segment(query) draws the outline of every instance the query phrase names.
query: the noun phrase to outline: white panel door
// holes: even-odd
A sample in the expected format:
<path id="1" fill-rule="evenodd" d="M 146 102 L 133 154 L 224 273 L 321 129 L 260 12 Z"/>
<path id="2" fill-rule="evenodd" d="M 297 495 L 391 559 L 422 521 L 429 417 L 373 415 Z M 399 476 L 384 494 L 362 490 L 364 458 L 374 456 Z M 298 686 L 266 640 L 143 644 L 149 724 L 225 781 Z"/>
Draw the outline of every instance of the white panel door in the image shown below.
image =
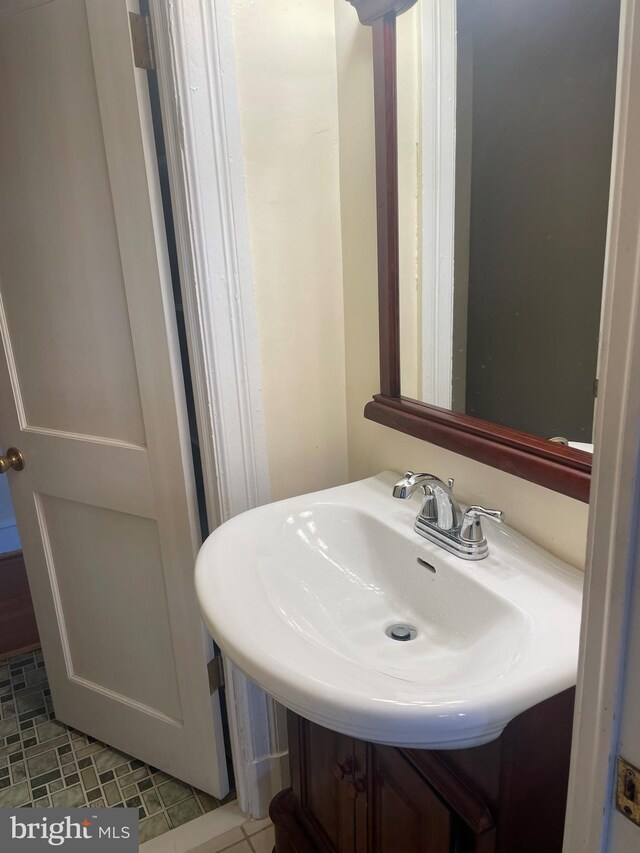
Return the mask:
<path id="1" fill-rule="evenodd" d="M 206 662 L 212 651 L 203 631 L 192 579 L 198 536 L 188 429 L 148 101 L 146 72 L 133 67 L 127 0 L 56 0 L 34 5 L 33 1 L 0 0 L 0 328 L 4 357 L 0 359 L 0 442 L 18 447 L 27 459 L 23 472 L 8 472 L 57 716 L 62 721 L 220 797 L 228 791 L 219 702 L 209 696 Z"/>

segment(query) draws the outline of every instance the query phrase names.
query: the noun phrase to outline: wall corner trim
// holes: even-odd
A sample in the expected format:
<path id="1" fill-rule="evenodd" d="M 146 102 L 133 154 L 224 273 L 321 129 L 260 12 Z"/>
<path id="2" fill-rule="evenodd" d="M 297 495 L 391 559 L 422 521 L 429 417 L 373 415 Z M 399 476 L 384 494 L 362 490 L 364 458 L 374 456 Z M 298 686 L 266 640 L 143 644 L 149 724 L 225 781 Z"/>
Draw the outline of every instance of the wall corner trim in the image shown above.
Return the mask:
<path id="1" fill-rule="evenodd" d="M 640 129 L 640 0 L 622 0 L 612 167 L 599 364 L 599 387 L 595 423 L 595 448 L 575 714 L 563 853 L 590 853 L 597 850 L 626 850 L 616 819 L 625 820 L 615 809 L 615 760 L 631 702 L 624 698 L 625 665 L 637 666 L 639 632 L 632 617 L 634 581 L 640 561 L 640 526 L 637 519 L 640 496 L 640 467 L 638 431 L 640 415 Z M 633 727 L 633 742 L 638 741 Z"/>
<path id="2" fill-rule="evenodd" d="M 266 433 L 260 370 L 260 358 L 243 166 L 243 151 L 238 107 L 230 0 L 183 0 L 179 3 L 150 0 L 150 5 L 186 325 L 209 523 L 212 529 L 236 514 L 269 501 L 270 497 Z M 273 785 L 260 784 L 252 764 L 266 756 L 277 756 L 279 765 L 286 750 L 286 735 L 271 722 L 281 713 L 275 701 L 252 685 L 251 689 L 226 691 L 239 807 L 257 817 L 265 814 L 280 774 L 273 772 Z M 243 681 L 235 669 L 227 660 L 228 679 L 232 685 Z"/>
<path id="3" fill-rule="evenodd" d="M 182 286 L 207 501 L 211 527 L 270 499 L 267 451 L 260 371 L 260 360 L 243 168 L 243 152 L 236 90 L 233 39 L 228 1 L 185 0 L 177 5 L 151 0 L 151 11 Z"/>

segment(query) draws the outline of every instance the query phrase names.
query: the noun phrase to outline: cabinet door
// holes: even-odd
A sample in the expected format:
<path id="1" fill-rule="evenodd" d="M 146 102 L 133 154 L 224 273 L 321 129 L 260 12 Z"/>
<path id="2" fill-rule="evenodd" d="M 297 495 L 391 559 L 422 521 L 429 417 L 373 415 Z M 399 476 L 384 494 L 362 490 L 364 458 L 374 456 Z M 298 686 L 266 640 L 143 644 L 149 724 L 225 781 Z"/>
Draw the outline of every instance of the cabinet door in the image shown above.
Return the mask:
<path id="1" fill-rule="evenodd" d="M 368 853 L 389 853 L 396 850 L 405 853 L 450 853 L 452 846 L 452 814 L 427 783 L 397 750 L 386 747 L 370 746 L 367 773 L 367 847 L 359 845 L 359 849 L 366 849 Z"/>
<path id="2" fill-rule="evenodd" d="M 354 776 L 354 739 L 331 731 L 298 717 L 297 735 L 300 760 L 299 778 L 293 780 L 294 790 L 301 804 L 303 813 L 324 847 L 337 853 L 352 853 L 355 849 Z M 294 730 L 290 725 L 290 736 Z"/>

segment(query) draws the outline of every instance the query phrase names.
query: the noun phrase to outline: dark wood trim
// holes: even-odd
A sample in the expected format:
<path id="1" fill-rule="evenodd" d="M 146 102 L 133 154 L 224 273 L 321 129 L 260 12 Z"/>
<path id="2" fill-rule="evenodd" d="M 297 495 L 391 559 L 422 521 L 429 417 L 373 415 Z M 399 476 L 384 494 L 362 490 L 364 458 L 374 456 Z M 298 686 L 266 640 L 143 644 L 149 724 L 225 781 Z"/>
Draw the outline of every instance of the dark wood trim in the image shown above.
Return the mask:
<path id="1" fill-rule="evenodd" d="M 367 25 L 371 25 L 377 20 L 386 15 L 393 13 L 396 17 L 411 8 L 418 0 L 349 0 L 356 10 L 361 23 Z"/>
<path id="2" fill-rule="evenodd" d="M 581 501 L 588 502 L 591 476 L 591 454 L 554 444 L 529 434 L 403 397 L 393 397 L 380 394 L 375 396 L 365 407 L 364 416 L 368 419 L 497 468 L 505 472 L 564 494 Z"/>
<path id="3" fill-rule="evenodd" d="M 299 801 L 302 802 L 306 799 L 306 787 L 303 791 L 303 785 L 307 785 L 301 772 L 302 768 L 303 753 L 302 734 L 299 719 L 295 714 L 287 712 L 287 731 L 289 751 L 289 765 L 291 776 L 293 790 Z"/>
<path id="4" fill-rule="evenodd" d="M 551 443 L 540 438 L 465 415 L 459 414 L 401 396 L 399 338 L 398 176 L 397 131 L 396 54 L 395 17 L 414 3 L 397 0 L 351 0 L 363 23 L 373 23 L 373 50 L 375 117 L 380 369 L 380 394 L 367 404 L 364 414 L 366 418 L 463 455 L 584 502 L 589 500 L 592 459 L 590 454 Z"/>
<path id="5" fill-rule="evenodd" d="M 5 661 L 10 658 L 40 648 L 38 629 L 22 551 L 20 550 L 0 555 L 0 661 Z"/>
<path id="6" fill-rule="evenodd" d="M 370 762 L 371 745 L 364 741 L 355 738 L 354 743 L 355 772 L 365 783 L 366 792 L 364 796 L 358 796 L 354 802 L 355 816 L 355 827 L 356 853 L 370 853 L 370 846 L 367 839 L 369 824 L 371 816 L 368 802 L 372 801 L 372 788 L 374 781 L 371 774 L 367 772 Z"/>
<path id="7" fill-rule="evenodd" d="M 420 751 L 420 762 L 415 762 L 411 751 L 403 751 L 404 757 L 418 770 L 437 792 L 454 810 L 471 829 L 475 834 L 480 835 L 494 828 L 495 824 L 494 818 L 486 803 L 447 766 L 436 751 Z M 377 747 L 377 749 L 394 749 L 391 747 Z"/>
<path id="8" fill-rule="evenodd" d="M 9 652 L 2 652 L 0 655 L 0 664 L 4 664 L 12 658 L 38 650 L 42 648 L 40 641 L 36 642 L 14 648 Z"/>
<path id="9" fill-rule="evenodd" d="M 393 397 L 400 396 L 399 287 L 398 205 L 398 190 L 396 36 L 396 15 L 390 14 L 375 21 L 372 28 L 374 64 L 377 224 L 379 328 L 380 340 L 380 375 L 381 393 Z"/>
<path id="10" fill-rule="evenodd" d="M 16 550 L 18 551 L 13 551 L 0 554 L 0 563 L 6 561 L 12 561 L 18 558 L 22 558 L 22 550 Z"/>
<path id="11" fill-rule="evenodd" d="M 552 850 L 555 840 L 563 837 L 567 802 L 576 688 L 570 688 L 518 716 L 505 728 L 501 741 L 502 752 L 500 780 L 501 798 L 498 821 L 501 842 L 505 850 L 521 850 L 525 853 Z M 537 845 L 520 842 L 524 839 L 537 838 Z M 543 803 L 544 807 L 539 809 L 531 806 Z"/>
<path id="12" fill-rule="evenodd" d="M 299 813 L 299 801 L 290 787 L 278 793 L 271 802 L 269 809 L 269 815 L 274 825 L 275 835 L 275 849 L 280 853 L 318 853 L 319 847 L 309 836 L 309 828 L 307 824 Z"/>

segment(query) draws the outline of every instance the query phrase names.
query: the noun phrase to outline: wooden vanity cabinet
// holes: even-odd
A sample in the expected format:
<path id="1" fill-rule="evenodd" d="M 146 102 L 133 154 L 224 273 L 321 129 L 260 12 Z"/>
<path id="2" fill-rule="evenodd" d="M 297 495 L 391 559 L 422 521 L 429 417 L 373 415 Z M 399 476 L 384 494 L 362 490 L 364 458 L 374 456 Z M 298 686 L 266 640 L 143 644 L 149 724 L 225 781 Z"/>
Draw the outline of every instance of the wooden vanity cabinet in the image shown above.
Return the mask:
<path id="1" fill-rule="evenodd" d="M 477 748 L 440 751 L 403 749 L 373 744 L 335 733 L 288 712 L 291 786 L 273 799 L 270 814 L 275 825 L 276 853 L 555 853 L 561 852 L 568 779 L 574 696 L 573 689 L 552 698 L 514 719 L 495 742 Z"/>

